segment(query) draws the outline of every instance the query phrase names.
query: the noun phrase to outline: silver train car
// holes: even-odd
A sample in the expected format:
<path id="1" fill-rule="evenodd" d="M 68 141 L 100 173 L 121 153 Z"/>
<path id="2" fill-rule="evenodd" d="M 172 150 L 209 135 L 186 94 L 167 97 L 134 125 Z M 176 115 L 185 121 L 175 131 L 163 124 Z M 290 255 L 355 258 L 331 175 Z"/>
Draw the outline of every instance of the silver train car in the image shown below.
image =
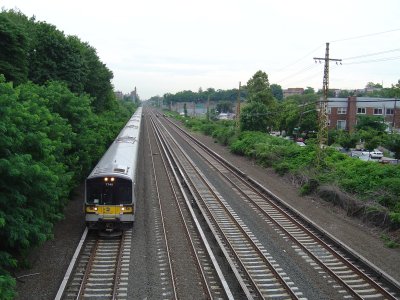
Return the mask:
<path id="1" fill-rule="evenodd" d="M 135 219 L 135 213 L 137 197 L 137 173 L 139 141 L 141 128 L 142 112 L 142 107 L 139 107 L 119 134 L 115 140 L 87 178 L 85 182 L 85 202 L 84 206 L 85 214 L 85 222 L 89 229 L 93 229 L 104 230 L 109 232 L 126 229 L 132 226 Z"/>

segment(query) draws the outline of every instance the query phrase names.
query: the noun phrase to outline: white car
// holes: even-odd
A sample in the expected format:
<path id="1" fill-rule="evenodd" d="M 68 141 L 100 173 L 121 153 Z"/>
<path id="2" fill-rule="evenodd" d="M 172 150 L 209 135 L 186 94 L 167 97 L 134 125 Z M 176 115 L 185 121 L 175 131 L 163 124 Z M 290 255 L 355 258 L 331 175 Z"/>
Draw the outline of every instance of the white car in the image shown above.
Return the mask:
<path id="1" fill-rule="evenodd" d="M 377 149 L 374 149 L 374 150 L 370 152 L 366 151 L 367 152 L 362 152 L 362 155 L 365 156 L 369 156 L 371 158 L 377 158 L 379 159 L 383 157 L 383 153 Z"/>

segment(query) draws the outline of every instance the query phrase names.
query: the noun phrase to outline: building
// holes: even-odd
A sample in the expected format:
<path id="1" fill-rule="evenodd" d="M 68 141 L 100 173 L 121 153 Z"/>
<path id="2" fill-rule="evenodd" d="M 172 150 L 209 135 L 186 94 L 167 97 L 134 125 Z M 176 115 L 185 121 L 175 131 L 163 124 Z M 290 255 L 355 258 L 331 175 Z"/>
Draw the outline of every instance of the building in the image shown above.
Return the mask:
<path id="1" fill-rule="evenodd" d="M 300 95 L 304 94 L 304 88 L 290 88 L 283 90 L 283 97 L 285 98 L 292 95 Z"/>
<path id="2" fill-rule="evenodd" d="M 400 107 L 399 99 L 380 98 L 360 97 L 356 97 L 343 98 L 328 98 L 327 112 L 328 114 L 328 125 L 329 129 L 340 129 L 352 131 L 357 123 L 357 116 L 365 115 L 376 116 L 382 116 L 389 129 L 391 129 L 399 131 L 400 127 Z"/>
<path id="3" fill-rule="evenodd" d="M 121 100 L 123 100 L 124 96 L 124 94 L 120 91 L 115 91 L 115 95 L 116 99 Z"/>

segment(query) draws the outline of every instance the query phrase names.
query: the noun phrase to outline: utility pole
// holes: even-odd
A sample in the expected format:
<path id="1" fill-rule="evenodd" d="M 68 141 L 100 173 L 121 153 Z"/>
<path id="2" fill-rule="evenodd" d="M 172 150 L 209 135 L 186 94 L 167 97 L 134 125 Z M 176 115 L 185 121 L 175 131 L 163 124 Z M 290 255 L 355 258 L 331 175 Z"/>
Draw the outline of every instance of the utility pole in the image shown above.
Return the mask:
<path id="1" fill-rule="evenodd" d="M 329 58 L 329 43 L 326 43 L 326 47 L 325 58 L 321 58 L 315 57 L 313 58 L 316 62 L 324 60 L 325 62 L 324 66 L 323 89 L 323 98 L 320 102 L 319 107 L 318 133 L 317 137 L 318 137 L 319 146 L 317 152 L 317 166 L 319 167 L 323 157 L 323 149 L 324 145 L 328 142 L 328 118 L 327 109 L 328 103 L 329 81 L 329 61 L 341 62 L 341 59 L 333 59 Z"/>
<path id="2" fill-rule="evenodd" d="M 207 119 L 209 122 L 210 118 L 210 111 L 209 107 L 210 103 L 210 95 L 208 95 L 207 104 Z"/>
<path id="3" fill-rule="evenodd" d="M 239 86 L 237 99 L 236 114 L 236 127 L 239 128 L 240 128 L 240 96 L 241 82 L 239 82 Z"/>

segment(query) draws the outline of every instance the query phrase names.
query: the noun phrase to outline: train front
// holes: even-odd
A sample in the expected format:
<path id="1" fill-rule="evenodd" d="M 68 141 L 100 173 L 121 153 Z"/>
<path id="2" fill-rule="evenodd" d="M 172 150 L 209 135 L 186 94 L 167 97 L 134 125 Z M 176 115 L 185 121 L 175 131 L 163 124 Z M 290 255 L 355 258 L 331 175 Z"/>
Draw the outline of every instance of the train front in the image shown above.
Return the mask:
<path id="1" fill-rule="evenodd" d="M 134 185 L 131 179 L 123 178 L 115 176 L 110 176 L 104 175 L 99 177 L 89 178 L 86 181 L 86 186 L 85 217 L 86 223 L 89 229 L 96 229 L 108 232 L 118 231 L 132 227 L 134 220 Z"/>

